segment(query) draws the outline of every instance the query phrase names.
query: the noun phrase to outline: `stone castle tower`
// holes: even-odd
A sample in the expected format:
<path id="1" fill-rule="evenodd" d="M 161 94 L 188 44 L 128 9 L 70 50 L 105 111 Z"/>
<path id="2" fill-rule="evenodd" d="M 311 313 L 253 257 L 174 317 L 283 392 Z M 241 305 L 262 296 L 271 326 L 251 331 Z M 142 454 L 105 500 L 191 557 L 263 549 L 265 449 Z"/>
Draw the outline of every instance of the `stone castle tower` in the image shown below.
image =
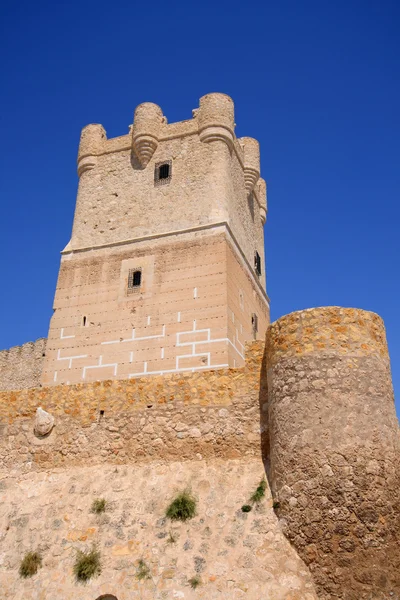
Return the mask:
<path id="1" fill-rule="evenodd" d="M 266 183 L 260 176 L 259 144 L 254 138 L 235 138 L 234 106 L 230 97 L 214 92 L 203 97 L 191 120 L 169 124 L 157 104 L 145 103 L 137 106 L 130 134 L 108 140 L 102 126 L 93 124 L 83 128 L 78 155 L 79 188 L 71 240 L 63 251 L 42 377 L 43 385 L 111 379 L 126 379 L 139 376 L 240 366 L 244 364 L 244 344 L 250 340 L 264 338 L 269 319 L 269 303 L 265 288 L 263 225 L 266 219 Z"/>
<path id="2" fill-rule="evenodd" d="M 72 237 L 63 253 L 48 338 L 0 352 L 0 599 L 116 600 L 180 598 L 184 600 L 400 600 L 400 443 L 384 324 L 377 314 L 355 308 L 325 307 L 294 312 L 269 325 L 269 303 L 265 288 L 263 227 L 266 217 L 266 185 L 260 177 L 258 142 L 252 138 L 235 138 L 232 99 L 222 94 L 204 95 L 191 120 L 168 125 L 158 105 L 139 105 L 130 134 L 108 140 L 101 125 L 88 125 L 82 133 L 78 159 L 79 187 Z M 167 508 L 182 490 L 191 493 L 197 509 L 191 519 L 171 520 Z M 101 568 L 83 586 L 76 576 L 76 558 L 96 547 Z M 40 569 L 26 580 L 19 568 L 33 550 L 41 557 Z M 92 512 L 93 501 L 104 500 L 105 515 Z"/>

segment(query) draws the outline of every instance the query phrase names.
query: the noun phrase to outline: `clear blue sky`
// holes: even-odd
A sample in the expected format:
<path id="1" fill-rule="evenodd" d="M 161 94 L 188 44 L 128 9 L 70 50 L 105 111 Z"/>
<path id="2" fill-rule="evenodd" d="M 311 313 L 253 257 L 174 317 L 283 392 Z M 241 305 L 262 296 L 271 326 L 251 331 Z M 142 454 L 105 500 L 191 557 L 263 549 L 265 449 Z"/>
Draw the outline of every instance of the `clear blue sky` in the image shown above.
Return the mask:
<path id="1" fill-rule="evenodd" d="M 216 90 L 232 95 L 236 105 L 237 134 L 259 138 L 262 152 L 262 173 L 268 182 L 269 214 L 266 229 L 267 275 L 273 319 L 295 310 L 322 305 L 356 306 L 375 311 L 386 321 L 395 387 L 400 397 L 399 239 L 400 199 L 399 141 L 400 137 L 400 5 L 398 1 L 309 0 L 241 1 L 129 1 L 2 2 L 0 43 L 2 60 L 1 125 L 1 227 L 0 244 L 3 292 L 0 297 L 0 346 L 4 348 L 46 336 L 59 264 L 59 252 L 69 240 L 77 186 L 76 158 L 80 129 L 91 121 L 104 124 L 109 137 L 126 134 L 135 106 L 144 101 L 159 103 L 170 122 L 190 118 L 200 96 Z"/>

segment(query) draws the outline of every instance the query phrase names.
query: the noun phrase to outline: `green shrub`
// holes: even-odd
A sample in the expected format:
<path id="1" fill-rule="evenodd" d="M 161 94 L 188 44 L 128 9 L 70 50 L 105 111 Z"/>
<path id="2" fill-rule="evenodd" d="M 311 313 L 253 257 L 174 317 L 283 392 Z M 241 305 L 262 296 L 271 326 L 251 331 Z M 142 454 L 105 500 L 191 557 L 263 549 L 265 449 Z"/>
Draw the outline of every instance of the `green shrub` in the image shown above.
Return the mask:
<path id="1" fill-rule="evenodd" d="M 178 537 L 175 533 L 170 531 L 167 539 L 167 543 L 170 544 L 175 544 L 177 541 Z"/>
<path id="2" fill-rule="evenodd" d="M 280 508 L 280 502 L 278 501 L 274 501 L 273 504 L 273 509 L 275 509 L 275 510 Z"/>
<path id="3" fill-rule="evenodd" d="M 150 569 L 143 559 L 138 560 L 138 565 L 136 575 L 137 579 L 141 580 L 150 579 L 151 574 Z"/>
<path id="4" fill-rule="evenodd" d="M 263 499 L 265 495 L 265 491 L 267 487 L 267 483 L 265 479 L 262 479 L 259 484 L 257 488 L 253 494 L 250 498 L 250 501 L 254 503 L 258 503 Z"/>
<path id="5" fill-rule="evenodd" d="M 96 548 L 92 548 L 92 550 L 87 552 L 78 551 L 75 563 L 73 569 L 75 576 L 78 581 L 87 581 L 91 578 L 100 574 L 101 572 L 100 556 L 100 552 Z"/>
<path id="6" fill-rule="evenodd" d="M 184 491 L 177 496 L 168 507 L 166 512 L 166 516 L 172 520 L 176 520 L 185 521 L 194 517 L 196 513 L 196 500 L 188 491 Z"/>
<path id="7" fill-rule="evenodd" d="M 242 512 L 247 513 L 251 511 L 252 509 L 251 505 L 247 504 L 246 504 L 241 507 Z"/>
<path id="8" fill-rule="evenodd" d="M 27 578 L 35 575 L 42 564 L 42 558 L 38 552 L 28 552 L 24 557 L 20 564 L 19 571 L 20 577 Z"/>
<path id="9" fill-rule="evenodd" d="M 201 583 L 200 577 L 196 576 L 189 579 L 189 583 L 192 589 L 196 589 Z"/>
<path id="10" fill-rule="evenodd" d="M 98 514 L 105 512 L 107 503 L 105 499 L 104 498 L 100 498 L 98 499 L 94 499 L 91 508 L 91 512 Z"/>

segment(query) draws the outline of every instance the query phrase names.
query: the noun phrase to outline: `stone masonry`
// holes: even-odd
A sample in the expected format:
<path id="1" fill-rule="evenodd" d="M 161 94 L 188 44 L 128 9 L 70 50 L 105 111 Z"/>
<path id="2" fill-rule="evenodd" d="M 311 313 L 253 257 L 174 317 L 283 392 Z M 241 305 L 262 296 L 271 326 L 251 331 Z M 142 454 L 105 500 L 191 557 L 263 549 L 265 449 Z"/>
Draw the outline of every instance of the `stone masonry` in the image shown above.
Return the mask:
<path id="1" fill-rule="evenodd" d="M 42 379 L 44 385 L 68 384 L 107 379 L 125 379 L 150 375 L 240 366 L 244 364 L 244 344 L 254 339 L 263 339 L 269 322 L 269 302 L 265 289 L 265 274 L 263 225 L 266 219 L 266 184 L 260 177 L 259 144 L 254 138 L 235 138 L 233 101 L 225 94 L 207 94 L 190 120 L 169 124 L 158 106 L 147 102 L 137 107 L 130 134 L 108 140 L 102 125 L 88 125 L 82 132 L 78 158 L 79 186 L 71 240 L 63 251 Z"/>
<path id="2" fill-rule="evenodd" d="M 7 350 L 0 351 L 0 390 L 16 390 L 26 388 L 31 388 L 39 386 L 42 374 L 46 348 L 46 339 L 42 338 L 32 342 L 28 342 L 20 346 L 16 346 Z"/>
<path id="3" fill-rule="evenodd" d="M 360 310 L 328 307 L 294 313 L 280 319 L 269 328 L 267 336 L 266 363 L 268 374 L 269 433 L 272 489 L 280 506 L 278 513 L 284 524 L 284 531 L 312 572 L 320 599 L 341 598 L 347 600 L 400 598 L 400 482 L 398 464 L 400 457 L 400 437 L 394 402 L 385 332 L 382 320 L 376 314 Z"/>
<path id="4" fill-rule="evenodd" d="M 189 120 L 169 124 L 157 104 L 139 104 L 129 134 L 108 140 L 102 125 L 90 125 L 82 130 L 78 159 L 79 186 L 71 239 L 62 256 L 48 338 L 0 353 L 0 600 L 132 600 L 136 599 L 295 600 L 400 600 L 400 445 L 384 326 L 377 314 L 357 309 L 323 307 L 292 313 L 270 325 L 265 275 L 263 227 L 267 212 L 265 180 L 261 179 L 258 141 L 235 136 L 233 101 L 225 94 L 207 94 Z M 179 523 L 166 518 L 166 508 L 178 493 L 190 492 L 197 503 L 194 517 Z M 84 585 L 74 577 L 74 563 L 80 551 L 98 550 L 101 570 Z M 37 574 L 25 579 L 18 569 L 27 553 L 37 551 L 42 561 Z M 91 511 L 92 501 L 104 499 L 106 512 L 96 515 Z"/>

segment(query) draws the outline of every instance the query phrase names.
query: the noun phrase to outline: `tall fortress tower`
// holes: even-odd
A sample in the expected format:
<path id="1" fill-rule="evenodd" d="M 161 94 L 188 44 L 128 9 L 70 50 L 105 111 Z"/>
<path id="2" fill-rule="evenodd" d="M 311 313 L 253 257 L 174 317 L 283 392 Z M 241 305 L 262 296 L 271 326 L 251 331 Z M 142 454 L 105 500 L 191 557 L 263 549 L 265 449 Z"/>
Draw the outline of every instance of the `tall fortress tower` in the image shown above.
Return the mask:
<path id="1" fill-rule="evenodd" d="M 266 217 L 266 184 L 260 177 L 259 148 L 256 139 L 235 137 L 233 102 L 226 94 L 204 95 L 191 120 L 168 124 L 159 107 L 148 102 L 137 107 L 130 133 L 108 141 L 102 125 L 89 125 L 82 132 L 78 158 L 79 188 L 71 240 L 63 252 L 48 340 L 42 339 L 0 352 L 0 599 L 23 600 L 163 600 L 173 598 L 185 600 L 400 600 L 400 434 L 396 417 L 384 323 L 376 313 L 335 306 L 298 310 L 269 325 L 269 303 L 265 288 L 263 228 Z M 97 569 L 82 586 L 80 562 L 96 558 Z M 171 506 L 189 505 L 191 515 L 171 513 Z M 96 514 L 95 502 L 102 499 L 107 515 Z M 38 567 L 33 575 L 24 563 Z"/>
<path id="2" fill-rule="evenodd" d="M 234 103 L 225 94 L 213 93 L 202 97 L 192 119 L 169 124 L 160 107 L 149 102 L 136 107 L 133 125 L 127 135 L 108 140 L 103 125 L 91 124 L 83 129 L 78 154 L 79 185 L 71 240 L 63 251 L 47 345 L 42 385 L 69 384 L 109 379 L 125 379 L 147 375 L 243 366 L 244 362 L 244 343 L 254 339 L 264 339 L 269 320 L 269 301 L 266 293 L 263 228 L 267 213 L 265 181 L 260 178 L 259 143 L 251 137 L 235 138 Z"/>

